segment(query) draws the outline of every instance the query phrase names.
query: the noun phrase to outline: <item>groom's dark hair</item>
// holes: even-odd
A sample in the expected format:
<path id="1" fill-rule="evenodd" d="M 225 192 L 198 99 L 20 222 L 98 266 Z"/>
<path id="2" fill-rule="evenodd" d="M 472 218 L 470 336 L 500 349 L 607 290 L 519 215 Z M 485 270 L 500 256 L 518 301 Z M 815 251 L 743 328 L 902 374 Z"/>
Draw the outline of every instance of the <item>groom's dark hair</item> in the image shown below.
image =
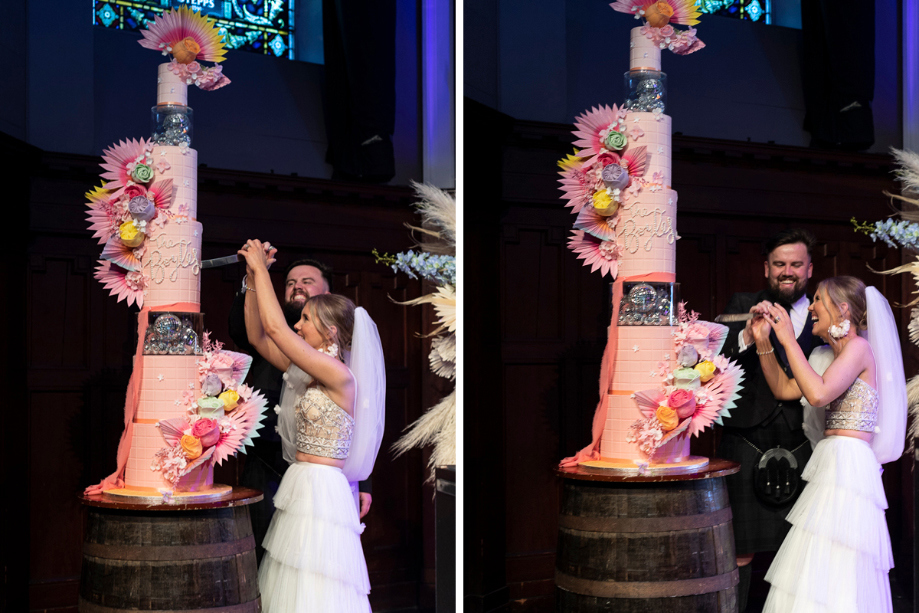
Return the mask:
<path id="1" fill-rule="evenodd" d="M 311 266 L 316 268 L 320 271 L 321 275 L 327 284 L 330 292 L 332 291 L 332 268 L 326 264 L 317 260 L 311 259 L 300 259 L 290 264 L 285 271 L 285 279 L 292 269 L 298 266 Z"/>
<path id="2" fill-rule="evenodd" d="M 791 228 L 780 231 L 768 239 L 764 244 L 763 251 L 763 255 L 767 257 L 771 253 L 778 247 L 785 245 L 800 243 L 804 244 L 806 248 L 808 256 L 812 259 L 812 250 L 817 240 L 812 233 L 802 228 Z"/>

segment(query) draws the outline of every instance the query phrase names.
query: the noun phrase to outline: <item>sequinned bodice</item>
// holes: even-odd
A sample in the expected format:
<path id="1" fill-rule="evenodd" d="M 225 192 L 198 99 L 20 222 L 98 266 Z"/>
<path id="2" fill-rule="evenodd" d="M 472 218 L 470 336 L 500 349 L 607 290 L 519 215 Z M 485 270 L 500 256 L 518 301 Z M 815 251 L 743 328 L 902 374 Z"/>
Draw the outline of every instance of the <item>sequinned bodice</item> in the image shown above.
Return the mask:
<path id="1" fill-rule="evenodd" d="M 348 457 L 353 436 L 354 420 L 347 412 L 336 404 L 319 388 L 314 386 L 309 388 L 299 397 L 294 406 L 297 420 L 297 450 L 303 453 L 336 459 L 344 459 Z"/>
<path id="2" fill-rule="evenodd" d="M 826 429 L 839 429 L 860 431 L 873 433 L 877 424 L 879 399 L 878 392 L 868 384 L 860 379 L 856 379 L 854 383 L 838 398 L 830 403 L 826 411 Z"/>

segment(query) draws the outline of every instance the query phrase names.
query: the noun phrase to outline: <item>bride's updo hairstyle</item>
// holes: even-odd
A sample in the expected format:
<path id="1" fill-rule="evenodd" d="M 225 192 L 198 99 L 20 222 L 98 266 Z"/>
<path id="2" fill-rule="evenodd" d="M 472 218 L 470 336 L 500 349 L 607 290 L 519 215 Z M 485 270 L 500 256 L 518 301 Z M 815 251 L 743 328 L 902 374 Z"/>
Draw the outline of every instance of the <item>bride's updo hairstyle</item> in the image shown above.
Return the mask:
<path id="1" fill-rule="evenodd" d="M 310 320 L 324 338 L 331 340 L 339 345 L 339 357 L 350 351 L 354 324 L 354 312 L 356 307 L 352 301 L 344 296 L 336 294 L 320 294 L 310 298 L 305 304 Z M 335 327 L 337 331 L 337 338 L 331 338 L 330 327 Z"/>
<path id="2" fill-rule="evenodd" d="M 846 317 L 857 331 L 866 329 L 867 325 L 866 292 L 866 285 L 857 278 L 850 276 L 838 276 L 825 279 L 818 284 L 817 290 L 830 300 L 837 315 L 841 315 L 840 304 L 844 303 L 848 304 L 848 313 Z"/>

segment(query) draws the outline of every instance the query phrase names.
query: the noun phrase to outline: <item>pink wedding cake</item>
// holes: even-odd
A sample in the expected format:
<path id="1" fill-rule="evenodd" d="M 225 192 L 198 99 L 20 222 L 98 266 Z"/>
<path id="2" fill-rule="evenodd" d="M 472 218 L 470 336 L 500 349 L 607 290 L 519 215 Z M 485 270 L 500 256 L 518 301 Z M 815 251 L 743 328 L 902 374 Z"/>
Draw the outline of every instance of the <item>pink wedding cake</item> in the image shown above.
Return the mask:
<path id="1" fill-rule="evenodd" d="M 569 246 L 585 264 L 613 277 L 613 315 L 601 376 L 601 393 L 591 445 L 562 465 L 579 464 L 628 471 L 695 470 L 705 465 L 708 459 L 689 456 L 690 438 L 728 413 L 743 375 L 739 368 L 719 354 L 727 328 L 700 321 L 679 302 L 679 287 L 675 280 L 677 192 L 671 187 L 671 119 L 666 113 L 666 74 L 661 71 L 661 50 L 667 48 L 679 54 L 691 53 L 703 47 L 692 29 L 677 31 L 670 23 L 697 24 L 698 11 L 687 2 L 635 2 L 620 0 L 611 7 L 647 19 L 644 25 L 631 30 L 629 71 L 625 73 L 626 101 L 620 106 L 597 106 L 577 117 L 575 129 L 577 153 L 560 161 L 563 197 L 577 215 Z"/>
<path id="2" fill-rule="evenodd" d="M 103 152 L 104 184 L 88 193 L 90 228 L 104 247 L 96 276 L 120 300 L 138 304 L 138 343 L 125 406 L 126 430 L 119 447 L 117 472 L 87 492 L 127 496 L 217 496 L 231 489 L 213 483 L 213 467 L 251 442 L 262 419 L 266 401 L 259 393 L 242 384 L 252 358 L 224 350 L 204 332 L 200 303 L 202 225 L 197 220 L 197 152 L 191 147 L 192 109 L 187 106 L 188 85 L 194 84 L 207 92 L 229 83 L 219 66 L 203 67 L 198 60 L 222 61 L 225 50 L 211 21 L 183 7 L 161 15 L 145 32 L 141 45 L 173 55 L 173 61 L 158 66 L 157 103 L 153 110 L 153 136 L 149 139 L 122 141 Z"/>

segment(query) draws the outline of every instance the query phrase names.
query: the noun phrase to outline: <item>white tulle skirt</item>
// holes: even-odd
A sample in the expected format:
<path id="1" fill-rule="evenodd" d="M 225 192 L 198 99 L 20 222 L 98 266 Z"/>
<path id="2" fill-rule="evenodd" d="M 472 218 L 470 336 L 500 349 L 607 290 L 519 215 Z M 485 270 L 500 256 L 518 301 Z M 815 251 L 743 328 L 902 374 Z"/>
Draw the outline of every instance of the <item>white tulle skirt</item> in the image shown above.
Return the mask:
<path id="1" fill-rule="evenodd" d="M 368 596 L 370 589 L 368 574 L 360 539 L 364 526 L 359 520 L 358 511 L 350 485 L 339 468 L 306 462 L 296 462 L 285 472 L 274 500 L 275 512 L 263 543 L 266 551 L 259 570 L 259 583 L 263 613 L 371 612 Z"/>
<path id="2" fill-rule="evenodd" d="M 878 463 L 868 443 L 851 437 L 831 436 L 819 441 L 803 473 L 807 485 L 787 517 L 792 526 L 766 576 L 771 588 L 763 611 L 777 613 L 882 613 L 893 611 L 888 574 L 894 563 L 885 516 L 887 504 Z"/>

